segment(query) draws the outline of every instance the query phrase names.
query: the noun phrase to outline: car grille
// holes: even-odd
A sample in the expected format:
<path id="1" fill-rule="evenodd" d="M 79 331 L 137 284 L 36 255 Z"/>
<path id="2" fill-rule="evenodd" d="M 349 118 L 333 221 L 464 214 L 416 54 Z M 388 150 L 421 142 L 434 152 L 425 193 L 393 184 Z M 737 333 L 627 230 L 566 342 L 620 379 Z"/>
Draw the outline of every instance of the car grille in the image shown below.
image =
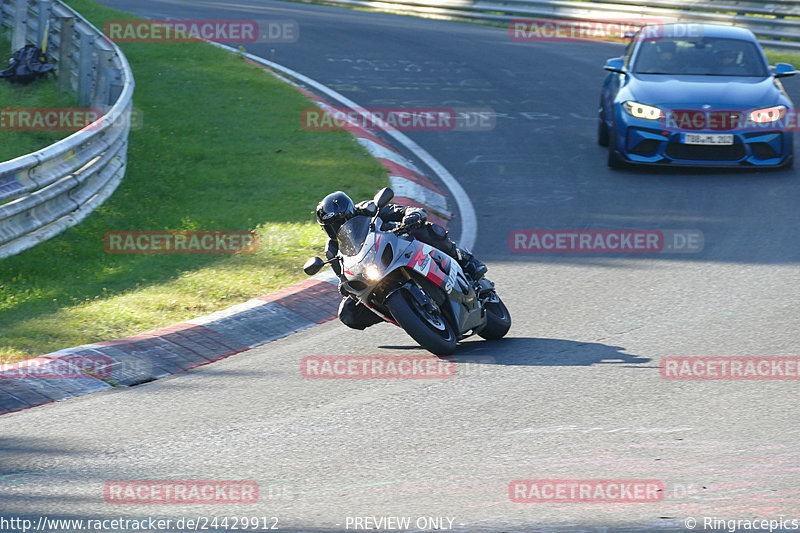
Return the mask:
<path id="1" fill-rule="evenodd" d="M 696 145 L 690 145 L 672 142 L 667 144 L 666 155 L 672 159 L 681 160 L 704 161 L 737 161 L 745 157 L 746 154 L 744 146 L 740 144 L 718 146 Z"/>

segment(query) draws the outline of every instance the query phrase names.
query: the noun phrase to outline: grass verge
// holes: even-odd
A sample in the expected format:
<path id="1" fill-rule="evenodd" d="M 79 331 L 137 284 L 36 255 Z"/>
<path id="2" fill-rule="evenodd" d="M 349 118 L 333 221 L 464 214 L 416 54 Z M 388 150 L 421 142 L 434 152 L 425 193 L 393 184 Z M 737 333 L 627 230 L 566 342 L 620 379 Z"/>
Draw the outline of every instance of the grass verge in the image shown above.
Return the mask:
<path id="1" fill-rule="evenodd" d="M 794 53 L 765 49 L 765 53 L 768 60 L 771 65 L 780 62 L 791 63 L 796 69 L 800 69 L 800 53 Z"/>
<path id="2" fill-rule="evenodd" d="M 294 283 L 304 277 L 300 268 L 307 256 L 318 254 L 325 240 L 314 220 L 314 206 L 325 194 L 340 188 L 358 199 L 368 198 L 387 183 L 385 170 L 346 132 L 310 132 L 301 128 L 300 113 L 312 104 L 293 88 L 234 55 L 205 44 L 127 44 L 122 47 L 131 64 L 137 84 L 133 102 L 141 112 L 142 128 L 131 132 L 126 176 L 114 195 L 82 223 L 59 236 L 17 256 L 0 261 L 0 363 L 81 344 L 118 338 L 199 316 Z M 254 254 L 226 255 L 117 255 L 104 252 L 103 235 L 110 230 L 253 230 L 259 233 L 260 247 Z M 75 0 L 69 4 L 100 28 L 105 20 L 134 17 L 87 0 Z"/>

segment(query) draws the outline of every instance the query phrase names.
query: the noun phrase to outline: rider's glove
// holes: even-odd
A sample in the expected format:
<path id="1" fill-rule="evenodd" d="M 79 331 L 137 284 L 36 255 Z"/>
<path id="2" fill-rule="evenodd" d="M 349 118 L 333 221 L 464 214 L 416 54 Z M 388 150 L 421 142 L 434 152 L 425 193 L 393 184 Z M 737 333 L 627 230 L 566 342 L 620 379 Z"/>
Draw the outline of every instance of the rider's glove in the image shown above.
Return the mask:
<path id="1" fill-rule="evenodd" d="M 360 202 L 355 206 L 356 210 L 367 215 L 371 217 L 377 215 L 377 205 L 371 200 L 367 200 L 369 201 L 364 201 Z"/>
<path id="2" fill-rule="evenodd" d="M 402 222 L 403 226 L 415 226 L 423 222 L 423 218 L 420 212 L 414 212 L 407 214 L 403 217 Z"/>

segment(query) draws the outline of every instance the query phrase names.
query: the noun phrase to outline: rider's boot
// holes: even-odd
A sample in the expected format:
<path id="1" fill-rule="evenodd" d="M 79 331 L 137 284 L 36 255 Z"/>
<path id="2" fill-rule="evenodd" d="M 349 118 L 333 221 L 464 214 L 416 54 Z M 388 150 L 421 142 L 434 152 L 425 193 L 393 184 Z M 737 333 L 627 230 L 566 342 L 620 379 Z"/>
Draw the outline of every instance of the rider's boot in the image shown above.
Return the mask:
<path id="1" fill-rule="evenodd" d="M 463 248 L 456 248 L 458 256 L 458 262 L 466 273 L 474 280 L 476 281 L 484 276 L 488 269 L 486 265 L 473 256 L 471 252 Z"/>

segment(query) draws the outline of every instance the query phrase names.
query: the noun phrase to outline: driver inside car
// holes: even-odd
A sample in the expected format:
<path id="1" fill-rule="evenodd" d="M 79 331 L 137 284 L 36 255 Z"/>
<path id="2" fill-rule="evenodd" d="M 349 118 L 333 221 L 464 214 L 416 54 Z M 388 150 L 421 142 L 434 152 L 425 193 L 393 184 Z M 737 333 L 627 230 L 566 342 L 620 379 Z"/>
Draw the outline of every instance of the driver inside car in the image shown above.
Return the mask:
<path id="1" fill-rule="evenodd" d="M 411 228 L 407 233 L 417 240 L 440 250 L 456 260 L 468 276 L 475 280 L 480 279 L 487 271 L 487 267 L 468 251 L 457 247 L 455 243 L 448 238 L 448 232 L 440 225 L 427 222 L 427 215 L 424 209 L 390 204 L 381 209 L 379 216 L 383 223 L 381 230 L 388 231 L 400 226 Z M 373 217 L 377 212 L 377 205 L 371 200 L 354 204 L 350 197 L 342 191 L 337 191 L 326 196 L 318 205 L 316 211 L 317 220 L 329 238 L 326 248 L 326 259 L 333 259 L 338 254 L 339 248 L 337 233 L 343 224 L 355 216 L 364 216 Z M 346 289 L 340 263 L 335 261 L 330 264 L 340 281 L 339 288 L 344 297 L 339 307 L 339 319 L 349 327 L 362 330 L 371 325 L 382 322 L 382 319 L 350 295 Z"/>

